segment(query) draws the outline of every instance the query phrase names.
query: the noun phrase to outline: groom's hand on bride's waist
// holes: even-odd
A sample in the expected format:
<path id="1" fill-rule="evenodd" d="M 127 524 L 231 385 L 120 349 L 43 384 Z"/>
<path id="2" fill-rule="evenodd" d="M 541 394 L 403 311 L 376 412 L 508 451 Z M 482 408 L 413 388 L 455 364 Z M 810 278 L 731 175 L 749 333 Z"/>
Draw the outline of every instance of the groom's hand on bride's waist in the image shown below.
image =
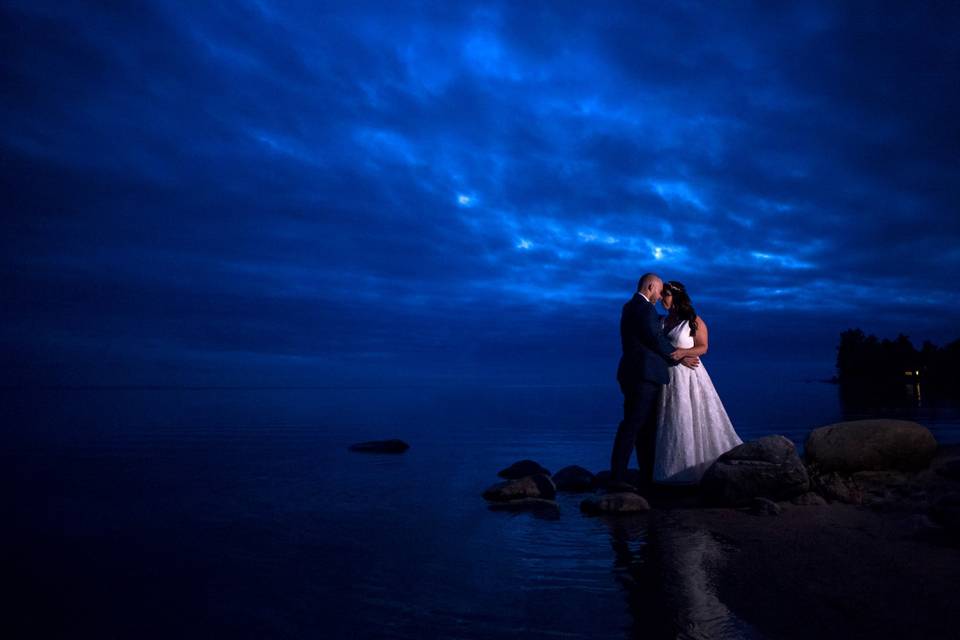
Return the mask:
<path id="1" fill-rule="evenodd" d="M 681 359 L 680 363 L 685 366 L 692 369 L 696 368 L 700 365 L 700 361 L 699 357 L 695 356 L 686 356 Z"/>

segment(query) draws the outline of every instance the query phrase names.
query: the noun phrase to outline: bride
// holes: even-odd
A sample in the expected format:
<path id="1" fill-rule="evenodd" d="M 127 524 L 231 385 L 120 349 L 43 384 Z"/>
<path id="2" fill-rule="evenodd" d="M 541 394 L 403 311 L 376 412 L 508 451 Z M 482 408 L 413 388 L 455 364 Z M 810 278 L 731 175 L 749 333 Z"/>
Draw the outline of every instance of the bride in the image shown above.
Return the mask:
<path id="1" fill-rule="evenodd" d="M 706 370 L 702 364 L 697 368 L 669 366 L 669 383 L 663 388 L 657 421 L 653 482 L 664 484 L 696 484 L 710 465 L 722 454 L 742 443 L 729 418 Z M 708 334 L 706 323 L 696 313 L 683 284 L 676 281 L 670 281 L 663 286 L 661 303 L 669 314 L 662 320 L 664 333 L 677 350 L 673 355 L 675 360 L 686 356 L 701 356 L 707 352 Z"/>

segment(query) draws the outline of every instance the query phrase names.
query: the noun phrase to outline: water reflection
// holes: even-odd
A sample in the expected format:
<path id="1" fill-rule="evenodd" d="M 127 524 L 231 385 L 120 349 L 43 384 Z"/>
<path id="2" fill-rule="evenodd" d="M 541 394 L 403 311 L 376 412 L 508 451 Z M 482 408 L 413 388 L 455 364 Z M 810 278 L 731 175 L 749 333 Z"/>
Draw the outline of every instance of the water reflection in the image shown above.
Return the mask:
<path id="1" fill-rule="evenodd" d="M 714 573 L 722 567 L 724 555 L 723 543 L 709 531 L 680 525 L 668 510 L 635 516 L 601 517 L 602 522 L 607 526 L 614 555 L 614 571 L 624 589 L 632 620 L 631 637 L 701 640 L 712 639 L 751 639 L 761 637 L 732 612 L 720 599 L 715 586 Z"/>
<path id="2" fill-rule="evenodd" d="M 843 420 L 855 420 L 869 418 L 892 418 L 915 421 L 929 427 L 939 443 L 956 443 L 960 438 L 960 390 L 950 390 L 917 383 L 905 384 L 873 384 L 841 383 L 836 386 Z"/>

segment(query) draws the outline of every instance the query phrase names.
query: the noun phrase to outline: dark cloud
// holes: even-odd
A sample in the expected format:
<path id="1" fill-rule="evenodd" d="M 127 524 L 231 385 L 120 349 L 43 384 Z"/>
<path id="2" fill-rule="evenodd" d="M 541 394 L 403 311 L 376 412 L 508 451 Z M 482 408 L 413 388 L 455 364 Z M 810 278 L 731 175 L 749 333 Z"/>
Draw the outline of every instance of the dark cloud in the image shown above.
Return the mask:
<path id="1" fill-rule="evenodd" d="M 960 308 L 955 282 L 960 272 L 960 124 L 960 12 L 953 3 L 806 3 L 773 11 L 767 3 L 543 3 L 290 3 L 260 1 L 217 6 L 178 2 L 119 6 L 6 3 L 0 21 L 0 73 L 3 79 L 0 186 L 7 195 L 1 264 L 6 382 L 297 383 L 502 376 L 579 381 L 608 377 L 616 361 L 618 308 L 644 270 L 685 281 L 712 329 L 712 357 L 731 360 L 771 357 L 819 360 L 828 374 L 837 334 L 848 327 L 942 342 L 954 339 Z"/>

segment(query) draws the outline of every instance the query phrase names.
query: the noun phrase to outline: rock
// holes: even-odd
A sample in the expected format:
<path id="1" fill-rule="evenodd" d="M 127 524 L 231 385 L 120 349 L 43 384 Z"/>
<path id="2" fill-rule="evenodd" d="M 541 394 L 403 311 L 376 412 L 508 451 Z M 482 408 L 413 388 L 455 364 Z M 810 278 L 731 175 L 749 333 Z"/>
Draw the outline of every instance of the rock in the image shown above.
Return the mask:
<path id="1" fill-rule="evenodd" d="M 649 511 L 650 506 L 646 499 L 635 493 L 627 492 L 605 494 L 583 500 L 580 505 L 581 511 L 588 514 L 639 513 Z"/>
<path id="2" fill-rule="evenodd" d="M 629 492 L 638 493 L 639 491 L 637 486 L 621 481 L 608 481 L 603 490 L 604 493 L 616 493 Z"/>
<path id="3" fill-rule="evenodd" d="M 556 490 L 554 484 L 548 476 L 541 474 L 537 474 L 516 479 L 509 480 L 495 484 L 484 491 L 483 497 L 490 501 L 502 502 L 526 498 L 540 498 L 551 500 L 556 496 Z"/>
<path id="4" fill-rule="evenodd" d="M 588 492 L 593 490 L 594 475 L 589 470 L 577 465 L 570 465 L 553 474 L 552 479 L 558 491 L 577 492 Z"/>
<path id="5" fill-rule="evenodd" d="M 809 488 L 809 480 L 806 468 L 800 460 L 791 441 L 779 434 L 744 443 L 721 455 L 705 472 L 700 484 L 702 496 L 707 503 L 730 506 L 748 506 L 754 497 L 763 497 L 773 500 L 786 500 L 807 492 Z"/>
<path id="6" fill-rule="evenodd" d="M 409 449 L 409 444 L 399 439 L 390 439 L 386 440 L 369 441 L 353 444 L 348 448 L 352 451 L 358 452 L 381 453 L 402 453 Z"/>
<path id="7" fill-rule="evenodd" d="M 952 493 L 942 497 L 934 504 L 930 510 L 930 516 L 932 520 L 949 531 L 954 534 L 960 533 L 960 493 Z"/>
<path id="8" fill-rule="evenodd" d="M 820 473 L 815 468 L 811 470 L 810 479 L 811 489 L 829 500 L 852 504 L 861 504 L 863 500 L 863 490 L 850 478 L 836 472 Z"/>
<path id="9" fill-rule="evenodd" d="M 928 466 L 937 450 L 937 442 L 930 431 L 916 422 L 880 419 L 843 422 L 817 428 L 808 435 L 805 445 L 805 460 L 823 471 L 853 472 L 871 470 L 920 470 Z"/>
<path id="10" fill-rule="evenodd" d="M 937 467 L 936 472 L 942 476 L 951 480 L 955 480 L 960 481 L 960 459 L 955 459 L 953 460 L 949 460 Z"/>
<path id="11" fill-rule="evenodd" d="M 539 518 L 548 519 L 557 519 L 561 516 L 558 504 L 554 501 L 540 498 L 520 498 L 522 499 L 513 500 L 506 502 L 497 502 L 490 504 L 488 508 L 493 511 L 524 512 L 528 512 Z"/>
<path id="12" fill-rule="evenodd" d="M 542 474 L 547 476 L 551 475 L 549 471 L 533 460 L 526 459 L 514 463 L 508 467 L 499 471 L 497 475 L 502 478 L 511 479 L 516 479 L 537 474 Z"/>
<path id="13" fill-rule="evenodd" d="M 754 497 L 751 501 L 749 507 L 749 513 L 756 515 L 773 516 L 779 515 L 782 511 L 782 508 L 775 502 L 766 498 L 760 497 Z"/>
<path id="14" fill-rule="evenodd" d="M 792 504 L 804 506 L 819 506 L 826 505 L 827 501 L 821 496 L 813 492 L 808 492 L 795 497 L 791 501 Z"/>
<path id="15" fill-rule="evenodd" d="M 603 470 L 594 475 L 593 482 L 593 489 L 606 489 L 610 481 L 611 472 L 608 470 Z M 640 473 L 638 469 L 628 469 L 625 475 L 624 480 L 626 483 L 636 487 L 641 484 Z"/>

